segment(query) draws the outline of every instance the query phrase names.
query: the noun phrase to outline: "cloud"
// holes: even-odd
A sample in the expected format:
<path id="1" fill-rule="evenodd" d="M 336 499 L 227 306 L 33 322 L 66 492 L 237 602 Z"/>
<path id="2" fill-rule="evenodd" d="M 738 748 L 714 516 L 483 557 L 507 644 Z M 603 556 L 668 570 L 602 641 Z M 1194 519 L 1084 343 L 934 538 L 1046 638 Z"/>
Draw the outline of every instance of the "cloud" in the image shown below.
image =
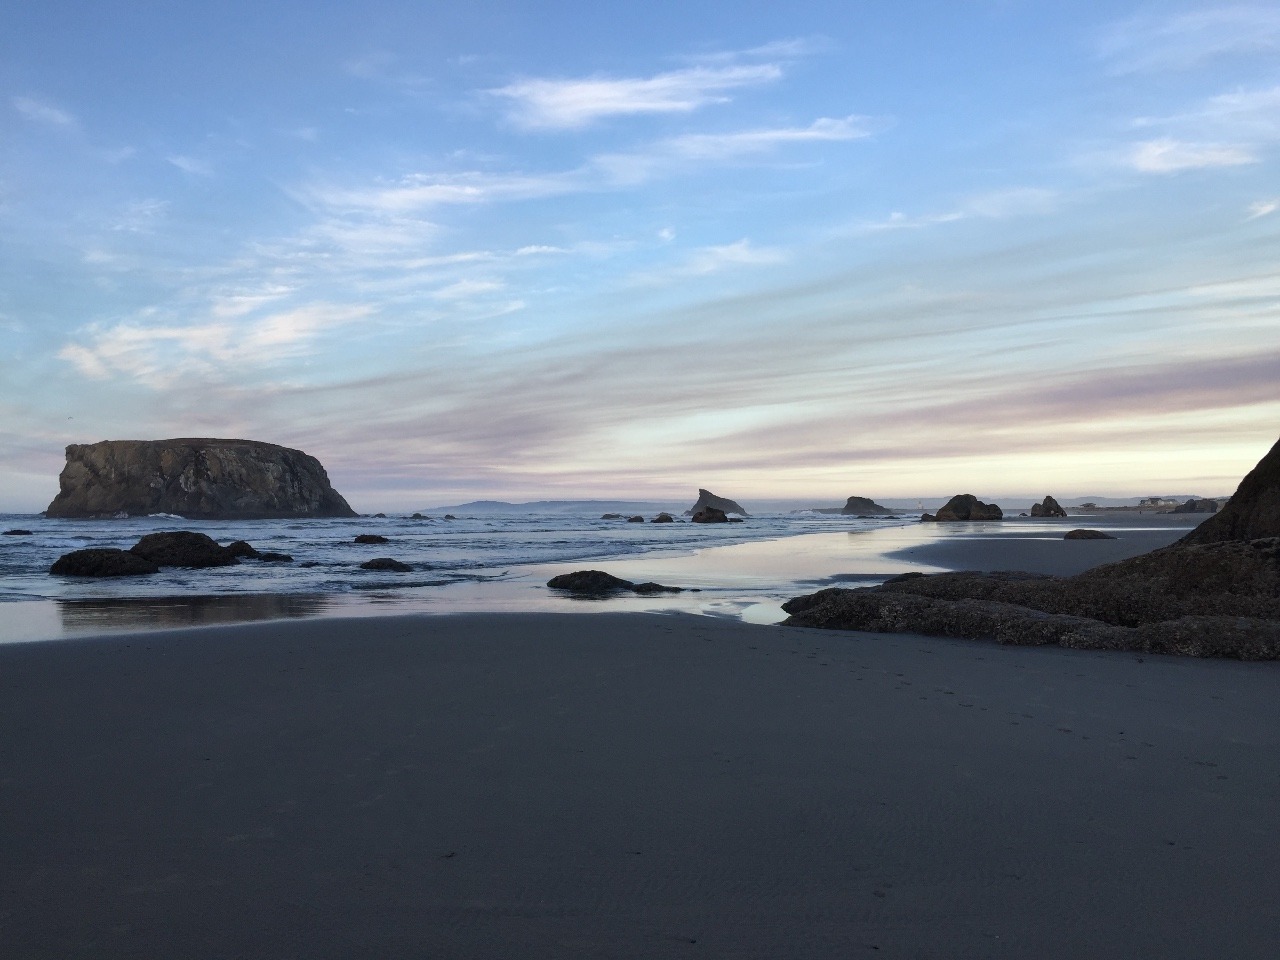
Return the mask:
<path id="1" fill-rule="evenodd" d="M 1168 16 L 1148 14 L 1130 18 L 1112 25 L 1101 38 L 1098 47 L 1100 56 L 1111 63 L 1114 70 L 1120 73 L 1186 69 L 1221 56 L 1237 56 L 1253 53 L 1263 54 L 1280 49 L 1280 11 L 1272 5 L 1237 5 L 1189 11 Z"/>
<path id="2" fill-rule="evenodd" d="M 464 300 L 483 295 L 496 292 L 505 288 L 505 284 L 497 281 L 485 280 L 463 279 L 432 292 L 432 298 L 439 300 Z"/>
<path id="3" fill-rule="evenodd" d="M 1280 198 L 1264 200 L 1257 201 L 1248 207 L 1248 213 L 1247 220 L 1252 220 L 1261 218 L 1270 215 L 1280 208 Z"/>
<path id="4" fill-rule="evenodd" d="M 152 198 L 129 202 L 112 226 L 112 231 L 131 233 L 152 233 L 156 224 L 164 218 L 169 206 L 169 201 Z"/>
<path id="5" fill-rule="evenodd" d="M 975 194 L 965 199 L 954 209 L 940 213 L 911 215 L 898 211 L 892 212 L 887 218 L 877 221 L 857 223 L 853 232 L 873 232 L 920 228 L 976 218 L 1000 220 L 1024 216 L 1045 215 L 1058 209 L 1061 198 L 1057 191 L 1038 187 L 1011 187 Z"/>
<path id="6" fill-rule="evenodd" d="M 645 78 L 524 79 L 486 92 L 510 102 L 509 119 L 519 127 L 527 129 L 572 129 L 585 127 L 607 117 L 649 114 L 689 113 L 703 106 L 729 100 L 728 91 L 775 81 L 782 76 L 782 67 L 775 63 L 737 64 L 720 67 L 700 66 L 658 74 Z"/>
<path id="7" fill-rule="evenodd" d="M 1257 156 L 1248 148 L 1240 145 L 1186 142 L 1167 137 L 1135 144 L 1128 157 L 1128 163 L 1136 170 L 1146 173 L 1172 173 L 1186 170 L 1238 166 L 1259 162 Z"/>
<path id="8" fill-rule="evenodd" d="M 167 162 L 188 174 L 203 177 L 213 177 L 213 170 L 207 163 L 185 155 L 173 155 L 166 158 Z"/>
<path id="9" fill-rule="evenodd" d="M 706 246 L 694 250 L 682 261 L 669 267 L 636 274 L 631 279 L 631 283 L 637 285 L 660 284 L 680 279 L 710 275 L 728 269 L 751 266 L 771 266 L 785 262 L 788 258 L 786 251 L 775 247 L 756 247 L 747 238 L 729 244 Z"/>
<path id="10" fill-rule="evenodd" d="M 316 303 L 266 314 L 253 314 L 254 308 L 275 298 L 266 295 L 258 302 L 212 310 L 215 319 L 187 324 L 128 321 L 106 326 L 90 326 L 82 334 L 87 342 L 65 344 L 56 355 L 91 379 L 126 379 L 156 390 L 165 390 L 195 375 L 215 383 L 224 379 L 226 372 L 248 366 L 265 368 L 309 351 L 314 340 L 326 331 L 365 320 L 374 312 L 370 306 Z"/>
<path id="11" fill-rule="evenodd" d="M 45 102 L 30 97 L 14 96 L 11 101 L 14 108 L 25 118 L 34 122 L 57 128 L 72 129 L 78 125 L 75 117 L 68 112 Z"/>
<path id="12" fill-rule="evenodd" d="M 335 209 L 384 214 L 406 214 L 441 205 L 476 204 L 489 202 L 534 199 L 567 193 L 582 188 L 581 177 L 575 173 L 538 175 L 465 173 L 453 174 L 410 174 L 396 181 L 363 188 L 344 188 L 329 186 L 313 186 L 300 192 L 302 198 Z"/>

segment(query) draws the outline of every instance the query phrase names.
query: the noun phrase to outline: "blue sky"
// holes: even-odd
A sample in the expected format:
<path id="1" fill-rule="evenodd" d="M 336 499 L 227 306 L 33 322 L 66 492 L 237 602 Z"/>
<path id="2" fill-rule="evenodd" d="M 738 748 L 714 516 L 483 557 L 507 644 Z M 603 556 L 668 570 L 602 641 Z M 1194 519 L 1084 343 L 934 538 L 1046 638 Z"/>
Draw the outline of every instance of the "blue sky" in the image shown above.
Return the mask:
<path id="1" fill-rule="evenodd" d="M 1049 493 L 1229 492 L 1280 432 L 1280 10 L 1273 4 L 951 2 L 691 3 L 266 4 L 68 3 L 7 5 L 0 27 L 0 509 L 41 509 L 54 495 L 64 444 L 112 438 L 239 436 L 297 446 L 319 457 L 357 509 L 394 509 L 475 497 L 684 496 L 700 485 L 740 498 Z"/>

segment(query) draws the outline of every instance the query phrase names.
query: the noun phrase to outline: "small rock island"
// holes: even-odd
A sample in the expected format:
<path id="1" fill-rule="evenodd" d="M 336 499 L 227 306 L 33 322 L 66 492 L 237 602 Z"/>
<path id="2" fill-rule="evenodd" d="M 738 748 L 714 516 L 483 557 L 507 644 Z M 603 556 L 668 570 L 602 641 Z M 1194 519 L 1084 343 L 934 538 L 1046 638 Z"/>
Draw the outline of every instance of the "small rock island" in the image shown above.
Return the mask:
<path id="1" fill-rule="evenodd" d="M 731 499 L 718 496 L 705 489 L 700 488 L 698 492 L 698 498 L 694 505 L 683 513 L 687 516 L 692 516 L 708 508 L 713 508 L 727 514 L 735 514 L 746 517 L 750 515 L 737 502 Z"/>
<path id="2" fill-rule="evenodd" d="M 45 512 L 50 518 L 87 518 L 167 513 L 190 519 L 264 519 L 357 516 L 344 498 L 331 486 L 326 471 L 317 459 L 298 450 L 264 442 L 235 439 L 196 438 L 149 441 L 124 440 L 70 445 L 65 449 L 67 462 L 59 478 L 60 491 Z"/>

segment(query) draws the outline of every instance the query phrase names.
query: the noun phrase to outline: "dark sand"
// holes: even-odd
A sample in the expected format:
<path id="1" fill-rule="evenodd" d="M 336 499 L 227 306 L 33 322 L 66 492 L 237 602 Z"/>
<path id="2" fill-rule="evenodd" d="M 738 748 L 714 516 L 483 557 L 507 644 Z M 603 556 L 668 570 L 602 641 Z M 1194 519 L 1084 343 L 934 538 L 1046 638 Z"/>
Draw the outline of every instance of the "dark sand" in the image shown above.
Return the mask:
<path id="1" fill-rule="evenodd" d="M 1280 709 L 1280 665 L 1203 661 L 765 627 L 691 616 L 601 614 L 414 617 L 288 622 L 0 647 L 0 957 L 385 958 L 741 958 L 1275 958 L 1280 940 Z"/>
<path id="2" fill-rule="evenodd" d="M 1012 570 L 1069 577 L 1101 564 L 1128 559 L 1174 543 L 1196 526 L 1204 516 L 1142 515 L 1116 511 L 1108 514 L 1028 521 L 1017 519 L 991 523 L 936 524 L 936 539 L 887 553 L 890 558 L 934 565 L 954 570 L 989 571 Z M 1113 535 L 1111 540 L 1063 540 L 1063 534 L 1072 529 L 1096 529 Z"/>

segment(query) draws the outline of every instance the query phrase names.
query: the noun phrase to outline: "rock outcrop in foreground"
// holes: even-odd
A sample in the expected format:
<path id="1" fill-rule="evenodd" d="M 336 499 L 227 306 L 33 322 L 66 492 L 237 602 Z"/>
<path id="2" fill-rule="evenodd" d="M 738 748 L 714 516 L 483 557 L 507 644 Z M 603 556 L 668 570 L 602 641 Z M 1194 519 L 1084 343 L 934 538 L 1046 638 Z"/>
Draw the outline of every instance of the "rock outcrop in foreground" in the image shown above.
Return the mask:
<path id="1" fill-rule="evenodd" d="M 67 463 L 59 478 L 60 491 L 46 511 L 48 517 L 80 518 L 167 513 L 191 519 L 252 519 L 356 516 L 343 497 L 333 489 L 320 462 L 301 451 L 258 441 L 201 438 L 152 441 L 104 441 L 93 444 L 72 444 L 66 448 Z"/>
<path id="2" fill-rule="evenodd" d="M 960 494 L 952 497 L 936 514 L 924 513 L 920 520 L 927 522 L 956 522 L 1002 520 L 1003 512 L 998 505 L 984 503 L 971 494 Z"/>
<path id="3" fill-rule="evenodd" d="M 1241 483 L 1230 504 L 1176 544 L 1127 560 L 1098 567 L 1073 577 L 1060 578 L 1021 573 L 906 575 L 872 588 L 826 590 L 789 600 L 783 607 L 790 615 L 789 625 L 997 640 L 1002 643 L 1137 651 L 1256 660 L 1280 658 L 1280 442 Z"/>
<path id="4" fill-rule="evenodd" d="M 727 514 L 737 514 L 744 517 L 750 515 L 735 501 L 730 499 L 717 496 L 705 489 L 699 488 L 697 502 L 683 513 L 687 516 L 691 516 L 709 507 L 719 510 Z"/>

